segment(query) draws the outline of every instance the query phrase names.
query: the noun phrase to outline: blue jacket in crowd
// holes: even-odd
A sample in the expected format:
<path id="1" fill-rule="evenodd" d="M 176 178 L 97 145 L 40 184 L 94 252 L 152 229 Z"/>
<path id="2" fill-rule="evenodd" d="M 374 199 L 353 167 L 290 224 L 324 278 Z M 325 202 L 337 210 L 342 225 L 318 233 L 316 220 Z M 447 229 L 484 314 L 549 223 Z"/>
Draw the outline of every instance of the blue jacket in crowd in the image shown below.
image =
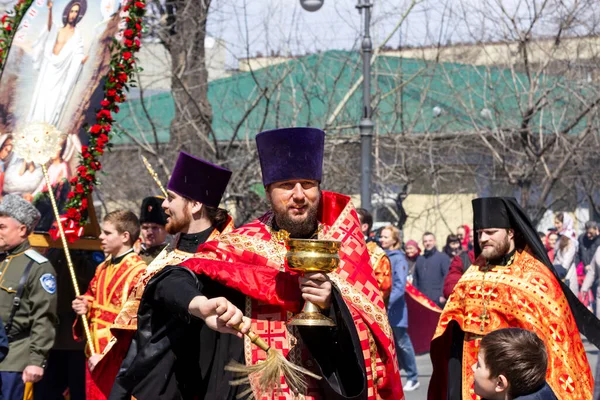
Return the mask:
<path id="1" fill-rule="evenodd" d="M 399 250 L 390 250 L 386 252 L 390 260 L 392 268 L 392 283 L 390 296 L 388 306 L 388 316 L 391 327 L 399 327 L 408 328 L 408 317 L 407 308 L 405 300 L 405 290 L 408 272 L 408 265 L 405 254 Z"/>
<path id="2" fill-rule="evenodd" d="M 434 302 L 443 308 L 443 304 L 438 301 L 443 294 L 443 286 L 444 280 L 448 272 L 450 264 L 450 258 L 444 253 L 439 251 L 435 248 L 425 251 L 423 255 L 419 256 L 416 261 L 413 276 L 413 284 L 417 289 Z"/>

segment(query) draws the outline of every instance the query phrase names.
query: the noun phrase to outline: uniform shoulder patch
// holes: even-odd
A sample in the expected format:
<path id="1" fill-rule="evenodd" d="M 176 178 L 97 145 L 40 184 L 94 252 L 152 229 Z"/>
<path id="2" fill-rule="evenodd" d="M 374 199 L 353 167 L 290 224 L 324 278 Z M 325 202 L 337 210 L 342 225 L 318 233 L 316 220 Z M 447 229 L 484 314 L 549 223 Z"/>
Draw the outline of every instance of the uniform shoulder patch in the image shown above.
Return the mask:
<path id="1" fill-rule="evenodd" d="M 43 289 L 47 292 L 53 295 L 56 291 L 56 281 L 55 276 L 49 273 L 44 273 L 40 278 L 40 282 L 42 286 Z"/>
<path id="2" fill-rule="evenodd" d="M 23 253 L 31 259 L 40 264 L 47 262 L 49 262 L 49 260 L 45 257 L 36 251 L 32 249 L 28 249 Z"/>

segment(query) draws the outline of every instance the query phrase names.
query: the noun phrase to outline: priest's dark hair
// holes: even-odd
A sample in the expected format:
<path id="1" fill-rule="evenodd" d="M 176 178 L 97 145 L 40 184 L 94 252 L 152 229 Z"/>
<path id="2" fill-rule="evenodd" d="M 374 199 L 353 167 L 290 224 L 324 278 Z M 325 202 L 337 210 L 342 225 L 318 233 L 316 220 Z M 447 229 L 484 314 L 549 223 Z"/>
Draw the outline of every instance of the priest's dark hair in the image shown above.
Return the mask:
<path id="1" fill-rule="evenodd" d="M 501 375 L 505 376 L 508 382 L 508 394 L 513 398 L 533 393 L 544 385 L 548 366 L 548 356 L 544 342 L 533 332 L 519 328 L 504 328 L 489 333 L 481 340 L 480 349 L 483 353 L 485 365 L 489 371 L 489 377 L 493 379 Z"/>
<path id="2" fill-rule="evenodd" d="M 366 233 L 368 235 L 370 234 L 373 224 L 373 218 L 371 213 L 367 210 L 363 208 L 357 208 L 356 211 L 359 217 L 359 221 L 362 226 L 362 224 L 366 224 L 368 225 L 368 229 Z"/>
<path id="3" fill-rule="evenodd" d="M 228 221 L 229 217 L 227 210 L 221 208 L 203 205 L 206 215 L 209 219 L 214 227 L 221 231 L 224 227 Z"/>
<path id="4" fill-rule="evenodd" d="M 202 211 L 205 215 L 210 221 L 212 226 L 220 230 L 225 227 L 229 218 L 227 210 L 217 207 L 210 206 L 202 203 Z M 186 204 L 197 200 L 192 199 L 185 196 L 181 196 L 184 200 Z"/>

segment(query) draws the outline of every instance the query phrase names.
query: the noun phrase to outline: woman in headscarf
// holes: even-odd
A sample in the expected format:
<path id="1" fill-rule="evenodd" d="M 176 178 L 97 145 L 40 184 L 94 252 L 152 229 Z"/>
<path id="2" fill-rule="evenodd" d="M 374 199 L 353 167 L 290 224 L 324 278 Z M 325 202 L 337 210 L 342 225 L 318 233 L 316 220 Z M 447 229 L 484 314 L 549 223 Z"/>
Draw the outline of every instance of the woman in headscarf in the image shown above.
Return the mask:
<path id="1" fill-rule="evenodd" d="M 461 245 L 463 250 L 468 251 L 472 250 L 472 239 L 471 230 L 469 226 L 465 224 L 466 225 L 461 225 L 457 228 L 456 237 L 457 235 L 460 241 L 461 241 Z"/>
<path id="2" fill-rule="evenodd" d="M 414 271 L 414 267 L 417 259 L 421 252 L 421 250 L 417 242 L 413 240 L 408 240 L 405 245 L 405 251 L 409 269 L 408 274 L 408 280 L 412 282 L 412 278 Z"/>
<path id="3" fill-rule="evenodd" d="M 555 225 L 557 229 L 559 237 L 556 243 L 554 260 L 553 264 L 559 271 L 561 266 L 566 271 L 565 282 L 573 292 L 577 295 L 579 291 L 579 287 L 577 279 L 577 271 L 575 263 L 575 256 L 577 252 L 578 245 L 576 233 L 573 228 L 574 223 L 572 217 L 568 214 L 560 212 L 555 215 Z"/>

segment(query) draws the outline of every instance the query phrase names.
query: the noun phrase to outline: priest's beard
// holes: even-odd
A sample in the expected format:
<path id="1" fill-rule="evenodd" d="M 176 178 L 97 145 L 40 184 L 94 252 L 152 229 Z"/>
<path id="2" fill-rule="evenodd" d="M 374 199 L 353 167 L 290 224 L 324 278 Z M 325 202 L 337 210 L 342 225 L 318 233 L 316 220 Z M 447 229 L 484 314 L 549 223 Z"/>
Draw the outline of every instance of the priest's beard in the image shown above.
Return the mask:
<path id="1" fill-rule="evenodd" d="M 191 216 L 189 210 L 189 204 L 186 204 L 182 212 L 176 215 L 169 213 L 168 217 L 169 217 L 167 224 L 165 228 L 168 233 L 172 235 L 182 232 L 188 228 L 191 222 Z"/>
<path id="2" fill-rule="evenodd" d="M 510 247 L 510 240 L 508 234 L 504 238 L 504 240 L 499 242 L 485 243 L 482 245 L 480 242 L 480 246 L 487 245 L 491 244 L 494 247 L 482 249 L 482 254 L 485 259 L 491 262 L 500 259 L 509 253 Z"/>
<path id="3" fill-rule="evenodd" d="M 287 231 L 292 238 L 310 238 L 317 229 L 318 225 L 317 217 L 319 201 L 317 201 L 308 207 L 305 217 L 302 221 L 294 220 L 287 213 L 288 209 L 282 212 L 275 211 L 275 220 L 279 228 Z"/>

